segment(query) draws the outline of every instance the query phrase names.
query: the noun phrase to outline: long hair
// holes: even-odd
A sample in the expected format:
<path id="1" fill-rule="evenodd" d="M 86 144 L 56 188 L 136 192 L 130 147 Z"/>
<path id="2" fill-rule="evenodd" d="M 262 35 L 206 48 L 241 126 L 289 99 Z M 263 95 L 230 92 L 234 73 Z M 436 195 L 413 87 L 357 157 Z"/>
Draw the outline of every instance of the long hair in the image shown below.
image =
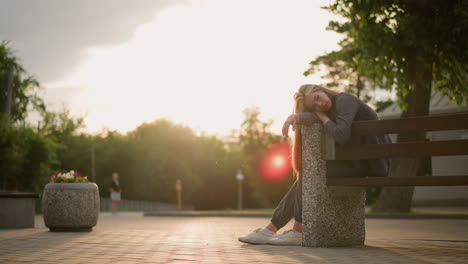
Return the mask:
<path id="1" fill-rule="evenodd" d="M 323 92 L 333 101 L 338 92 L 328 89 L 318 85 L 310 84 L 305 84 L 300 86 L 296 93 L 294 95 L 294 107 L 293 112 L 296 114 L 304 112 L 304 101 L 305 97 L 314 92 L 321 91 Z M 296 124 L 295 135 L 293 140 L 292 149 L 292 166 L 293 170 L 297 178 L 302 168 L 302 143 L 301 126 Z"/>

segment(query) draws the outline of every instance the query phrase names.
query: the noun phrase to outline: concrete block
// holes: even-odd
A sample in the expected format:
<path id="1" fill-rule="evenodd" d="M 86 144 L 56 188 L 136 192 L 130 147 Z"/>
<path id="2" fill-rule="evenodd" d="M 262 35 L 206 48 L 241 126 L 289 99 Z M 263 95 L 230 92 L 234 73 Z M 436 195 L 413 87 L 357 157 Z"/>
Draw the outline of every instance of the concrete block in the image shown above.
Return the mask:
<path id="1" fill-rule="evenodd" d="M 303 167 L 302 171 L 303 183 L 303 246 L 312 247 L 338 247 L 363 245 L 365 238 L 364 214 L 365 210 L 365 189 L 361 188 L 339 187 L 326 187 L 326 163 L 322 155 L 321 140 L 324 135 L 323 126 L 317 123 L 310 126 L 305 126 L 301 127 L 302 137 Z"/>
<path id="2" fill-rule="evenodd" d="M 35 210 L 35 198 L 0 198 L 0 228 L 34 228 Z"/>

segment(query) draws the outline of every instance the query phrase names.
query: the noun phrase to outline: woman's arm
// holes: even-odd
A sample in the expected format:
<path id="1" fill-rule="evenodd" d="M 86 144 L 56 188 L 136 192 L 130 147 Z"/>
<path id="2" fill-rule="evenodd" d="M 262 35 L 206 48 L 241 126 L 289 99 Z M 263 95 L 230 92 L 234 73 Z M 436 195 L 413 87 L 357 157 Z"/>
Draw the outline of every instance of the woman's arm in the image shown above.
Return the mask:
<path id="1" fill-rule="evenodd" d="M 320 120 L 315 112 L 301 112 L 303 113 L 293 114 L 289 115 L 283 124 L 282 133 L 284 137 L 288 137 L 288 131 L 290 126 L 292 126 L 292 130 L 295 131 L 296 127 L 296 125 L 311 125 L 314 123 L 320 122 Z"/>
<path id="2" fill-rule="evenodd" d="M 355 117 L 359 109 L 359 99 L 351 95 L 347 94 L 343 94 L 336 98 L 335 104 L 336 116 L 336 122 L 330 120 L 326 113 L 322 112 L 315 112 L 325 126 L 325 130 L 331 135 L 332 135 L 336 142 L 340 144 L 347 144 L 351 137 L 351 127 Z"/>
<path id="3" fill-rule="evenodd" d="M 297 120 L 299 125 L 311 125 L 315 123 L 317 123 L 321 121 L 318 116 L 315 112 L 302 112 L 297 114 L 298 119 Z"/>
<path id="4" fill-rule="evenodd" d="M 315 112 L 316 115 L 323 124 L 325 127 L 327 123 L 330 120 L 328 116 L 327 116 L 325 112 Z"/>

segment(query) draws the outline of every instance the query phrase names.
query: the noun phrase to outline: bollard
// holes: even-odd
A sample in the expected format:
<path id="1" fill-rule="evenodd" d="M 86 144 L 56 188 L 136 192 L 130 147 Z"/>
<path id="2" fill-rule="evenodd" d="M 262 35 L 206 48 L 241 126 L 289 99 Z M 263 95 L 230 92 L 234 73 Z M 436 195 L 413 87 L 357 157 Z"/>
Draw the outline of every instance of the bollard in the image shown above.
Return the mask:
<path id="1" fill-rule="evenodd" d="M 318 123 L 309 126 L 301 126 L 302 140 L 302 170 L 303 184 L 302 189 L 303 207 L 302 211 L 303 219 L 303 236 L 302 245 L 308 247 L 332 247 L 355 246 L 364 244 L 365 236 L 364 216 L 365 210 L 365 189 L 361 188 L 347 187 L 327 187 L 326 182 L 326 162 L 323 155 L 322 146 L 325 135 L 322 124 Z"/>

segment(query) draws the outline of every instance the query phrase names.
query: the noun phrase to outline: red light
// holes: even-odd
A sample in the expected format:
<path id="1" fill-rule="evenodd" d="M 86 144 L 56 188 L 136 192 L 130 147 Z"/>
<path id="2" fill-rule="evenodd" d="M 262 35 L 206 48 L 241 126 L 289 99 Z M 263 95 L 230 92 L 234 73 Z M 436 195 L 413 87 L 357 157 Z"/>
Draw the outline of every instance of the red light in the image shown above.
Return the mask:
<path id="1" fill-rule="evenodd" d="M 272 165 L 277 168 L 282 168 L 280 167 L 284 166 L 285 162 L 285 158 L 279 155 L 278 155 L 274 157 L 273 157 L 272 161 Z"/>
<path id="2" fill-rule="evenodd" d="M 270 180 L 279 180 L 287 176 L 291 169 L 291 155 L 290 146 L 286 143 L 281 143 L 274 145 L 265 152 L 262 156 L 259 169 L 261 174 L 265 179 Z"/>

